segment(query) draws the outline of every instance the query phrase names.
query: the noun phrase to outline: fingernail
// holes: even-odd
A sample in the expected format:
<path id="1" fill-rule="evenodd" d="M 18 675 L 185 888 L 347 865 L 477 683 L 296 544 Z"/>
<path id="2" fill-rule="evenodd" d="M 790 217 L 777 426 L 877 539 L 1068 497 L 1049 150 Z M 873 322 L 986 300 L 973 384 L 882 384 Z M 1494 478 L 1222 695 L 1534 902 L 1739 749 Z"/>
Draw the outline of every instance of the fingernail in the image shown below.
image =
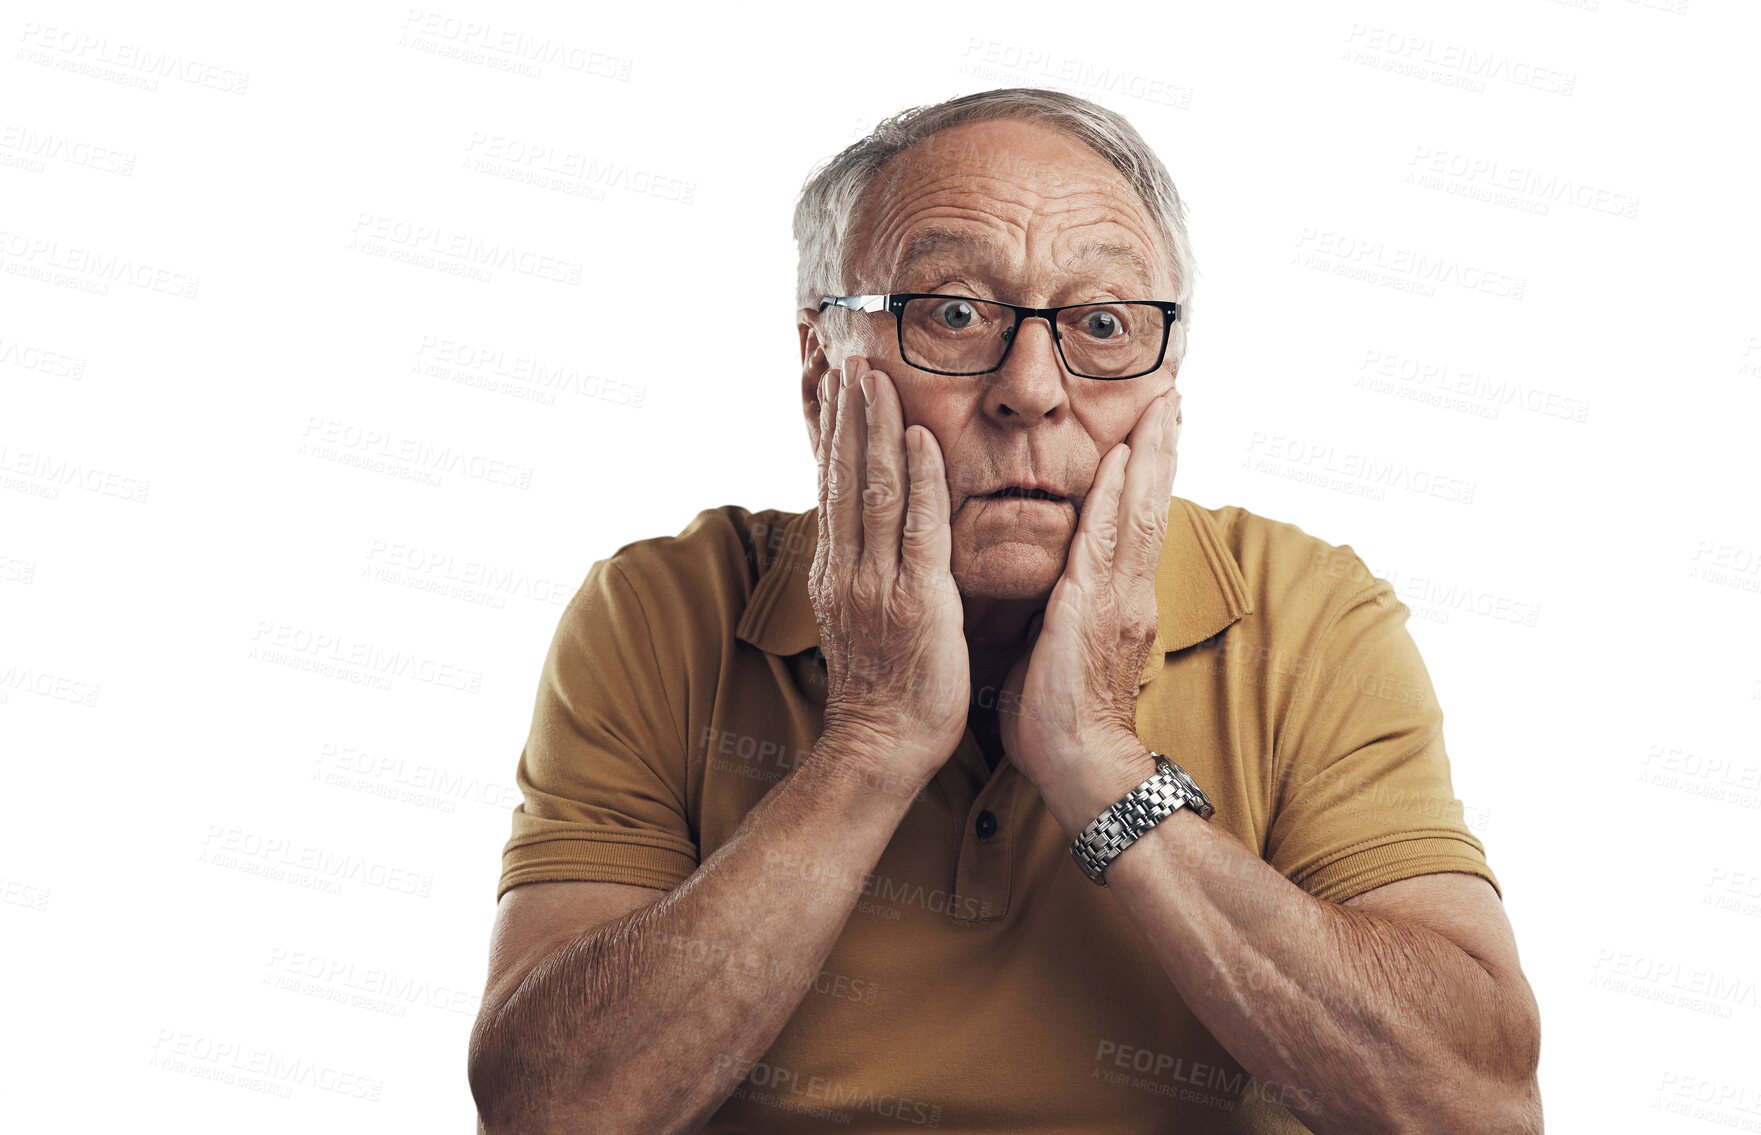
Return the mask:
<path id="1" fill-rule="evenodd" d="M 840 382 L 839 380 L 840 389 L 846 389 L 849 381 L 849 373 L 846 371 L 840 371 Z"/>
<path id="2" fill-rule="evenodd" d="M 872 402 L 873 398 L 872 382 L 871 377 L 869 372 L 864 372 L 859 381 L 860 386 L 865 402 Z"/>
<path id="3" fill-rule="evenodd" d="M 828 374 L 822 374 L 818 380 L 817 389 L 817 400 L 822 404 L 826 401 L 828 380 Z"/>

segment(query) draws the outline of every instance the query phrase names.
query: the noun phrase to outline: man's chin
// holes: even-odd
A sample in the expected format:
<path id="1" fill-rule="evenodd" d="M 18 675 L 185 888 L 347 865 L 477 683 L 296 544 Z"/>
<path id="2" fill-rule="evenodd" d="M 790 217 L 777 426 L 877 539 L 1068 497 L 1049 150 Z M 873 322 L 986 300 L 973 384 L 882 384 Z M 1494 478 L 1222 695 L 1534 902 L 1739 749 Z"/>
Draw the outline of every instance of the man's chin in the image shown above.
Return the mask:
<path id="1" fill-rule="evenodd" d="M 952 572 L 962 595 L 967 598 L 1008 599 L 1033 599 L 1048 597 L 1061 576 L 1068 549 L 1067 543 L 1055 549 L 1039 544 L 1014 541 L 990 543 L 976 548 L 956 540 L 953 551 Z"/>

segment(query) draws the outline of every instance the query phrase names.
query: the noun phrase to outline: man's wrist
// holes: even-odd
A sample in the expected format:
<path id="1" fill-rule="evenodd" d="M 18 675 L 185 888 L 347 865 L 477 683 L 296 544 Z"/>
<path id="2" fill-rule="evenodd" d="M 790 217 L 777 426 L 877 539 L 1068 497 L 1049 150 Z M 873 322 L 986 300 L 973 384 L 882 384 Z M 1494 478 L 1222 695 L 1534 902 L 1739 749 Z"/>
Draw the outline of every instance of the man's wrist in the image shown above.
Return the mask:
<path id="1" fill-rule="evenodd" d="M 1157 765 L 1149 749 L 1133 736 L 1099 743 L 1089 752 L 1069 762 L 1066 781 L 1041 795 L 1070 840 L 1077 838 L 1096 818 L 1155 773 Z"/>
<path id="2" fill-rule="evenodd" d="M 827 730 L 817 740 L 810 755 L 794 773 L 812 783 L 817 791 L 832 793 L 848 799 L 854 807 L 872 809 L 876 802 L 896 808 L 902 815 L 929 784 L 929 780 L 906 775 L 878 755 L 896 752 L 895 744 L 877 737 L 843 730 Z"/>

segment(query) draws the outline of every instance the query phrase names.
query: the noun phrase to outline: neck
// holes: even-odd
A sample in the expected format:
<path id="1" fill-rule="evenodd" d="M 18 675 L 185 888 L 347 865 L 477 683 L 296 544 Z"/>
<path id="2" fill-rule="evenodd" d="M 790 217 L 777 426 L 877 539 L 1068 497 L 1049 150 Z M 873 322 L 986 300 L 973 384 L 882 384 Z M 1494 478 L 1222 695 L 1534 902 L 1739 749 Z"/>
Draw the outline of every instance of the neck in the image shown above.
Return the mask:
<path id="1" fill-rule="evenodd" d="M 964 632 L 968 643 L 972 683 L 975 694 L 980 690 L 999 687 L 1017 658 L 1027 649 L 1027 629 L 1032 617 L 1046 606 L 1046 597 L 1019 599 L 1000 599 L 981 597 L 964 597 Z"/>

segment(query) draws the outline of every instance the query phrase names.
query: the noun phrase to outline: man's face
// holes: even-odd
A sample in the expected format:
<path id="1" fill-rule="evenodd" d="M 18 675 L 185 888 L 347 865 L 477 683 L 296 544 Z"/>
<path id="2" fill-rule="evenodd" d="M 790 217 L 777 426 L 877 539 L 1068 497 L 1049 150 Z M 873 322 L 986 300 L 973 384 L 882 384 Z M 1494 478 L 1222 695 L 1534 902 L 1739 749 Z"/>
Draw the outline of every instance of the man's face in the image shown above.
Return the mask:
<path id="1" fill-rule="evenodd" d="M 892 160 L 867 191 L 850 235 L 853 277 L 843 281 L 851 293 L 934 292 L 1044 306 L 1114 300 L 1174 298 L 1174 283 L 1149 213 L 1123 175 L 1080 141 L 1039 123 L 988 120 L 950 128 Z M 967 597 L 1033 598 L 1048 595 L 1062 572 L 1077 520 L 1102 457 L 1128 434 L 1147 404 L 1175 384 L 1172 344 L 1161 369 L 1135 379 L 1111 381 L 1070 376 L 1063 368 L 1046 320 L 1026 320 L 1001 370 L 975 377 L 950 377 L 919 370 L 900 359 L 894 319 L 885 313 L 802 313 L 804 326 L 830 329 L 833 338 L 816 349 L 804 330 L 807 370 L 802 379 L 810 434 L 818 432 L 813 402 L 818 375 L 858 353 L 893 380 L 902 401 L 905 425 L 922 424 L 935 436 L 949 470 L 953 576 Z M 1064 501 L 988 497 L 996 489 L 1025 482 L 1045 486 Z M 1148 271 L 1133 266 L 1129 254 L 1082 256 L 1089 243 L 1120 247 L 1141 257 Z M 944 240 L 926 249 L 921 237 L 942 228 L 993 247 Z"/>

